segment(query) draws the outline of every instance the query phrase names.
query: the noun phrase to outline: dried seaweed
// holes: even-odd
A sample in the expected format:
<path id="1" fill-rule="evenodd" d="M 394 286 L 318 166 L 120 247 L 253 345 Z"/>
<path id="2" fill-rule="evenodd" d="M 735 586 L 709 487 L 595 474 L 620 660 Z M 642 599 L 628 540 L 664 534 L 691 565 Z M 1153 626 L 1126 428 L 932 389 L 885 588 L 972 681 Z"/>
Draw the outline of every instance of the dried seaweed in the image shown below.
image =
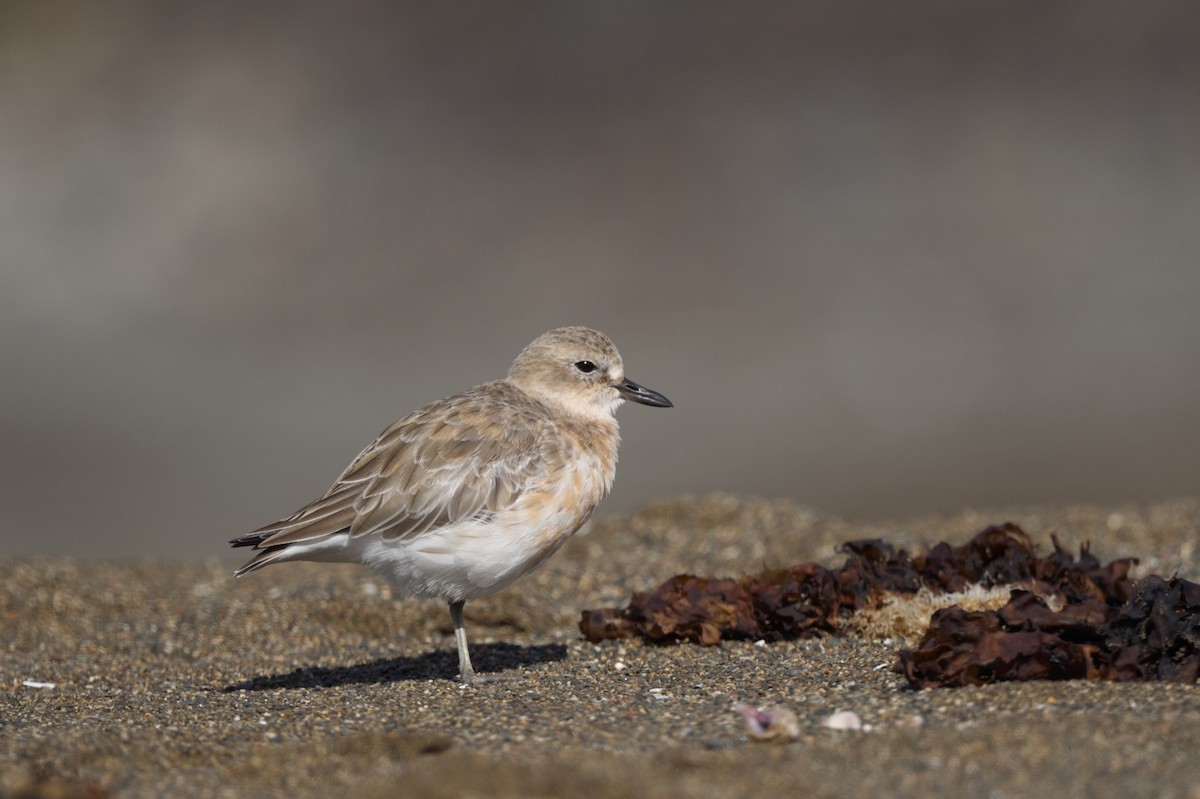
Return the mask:
<path id="1" fill-rule="evenodd" d="M 957 606 L 937 611 L 917 648 L 901 651 L 897 668 L 914 687 L 963 685 L 1004 680 L 1056 679 L 1167 680 L 1194 682 L 1200 672 L 1200 586 L 1183 580 L 1149 577 L 1135 584 L 1128 577 L 1134 559 L 1121 559 L 1102 565 L 1085 544 L 1076 558 L 1052 537 L 1053 552 L 1039 558 L 1029 537 L 1012 523 L 988 527 L 961 547 L 941 543 L 914 557 L 879 539 L 848 542 L 841 546 L 848 558 L 840 569 L 828 569 L 812 562 L 737 579 L 677 575 L 649 592 L 635 593 L 627 607 L 584 610 L 579 629 L 591 641 L 637 636 L 656 645 L 684 641 L 713 646 L 724 640 L 782 640 L 834 633 L 856 611 L 877 606 L 884 598 L 916 593 L 921 588 L 940 593 L 960 592 L 975 584 L 986 587 L 1020 584 L 1005 607 L 995 611 L 967 611 Z M 1063 608 L 1054 611 L 1042 596 L 1061 597 Z"/>
<path id="2" fill-rule="evenodd" d="M 957 592 L 972 584 L 990 585 L 1024 583 L 1048 591 L 1059 587 L 1070 597 L 1117 595 L 1128 590 L 1128 561 L 1116 561 L 1103 568 L 1084 546 L 1077 561 L 1055 541 L 1055 553 L 1039 560 L 1027 535 L 1012 523 L 987 528 L 959 548 L 942 543 L 915 558 L 880 539 L 845 542 L 840 549 L 849 556 L 840 569 L 828 569 L 812 562 L 737 579 L 677 575 L 649 592 L 635 593 L 627 607 L 583 611 L 580 627 L 585 637 L 592 641 L 635 636 L 657 644 L 684 641 L 713 646 L 723 640 L 750 639 L 780 640 L 838 631 L 839 619 L 893 594 L 913 594 L 922 586 L 938 592 Z"/>
<path id="3" fill-rule="evenodd" d="M 898 668 L 914 687 L 958 686 L 1010 680 L 1056 679 L 1153 680 L 1194 683 L 1200 673 L 1200 585 L 1177 578 L 1150 576 L 1134 584 L 1132 596 L 1122 604 L 1110 604 L 1092 597 L 1070 602 L 1057 613 L 1038 597 L 1026 591 L 1015 591 L 1009 603 L 998 611 L 967 612 L 955 607 L 936 612 L 924 637 L 916 649 L 900 651 Z"/>

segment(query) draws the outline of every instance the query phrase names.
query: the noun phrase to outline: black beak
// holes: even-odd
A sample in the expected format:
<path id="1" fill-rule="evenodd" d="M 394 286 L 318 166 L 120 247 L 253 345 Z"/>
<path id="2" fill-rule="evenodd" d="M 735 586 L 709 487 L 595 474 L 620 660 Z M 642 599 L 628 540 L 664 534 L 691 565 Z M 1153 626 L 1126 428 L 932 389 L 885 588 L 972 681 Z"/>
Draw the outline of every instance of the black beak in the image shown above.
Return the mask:
<path id="1" fill-rule="evenodd" d="M 628 400 L 653 407 L 673 407 L 673 403 L 668 398 L 662 394 L 642 386 L 630 380 L 626 379 L 621 383 L 617 385 L 617 389 L 621 396 Z"/>

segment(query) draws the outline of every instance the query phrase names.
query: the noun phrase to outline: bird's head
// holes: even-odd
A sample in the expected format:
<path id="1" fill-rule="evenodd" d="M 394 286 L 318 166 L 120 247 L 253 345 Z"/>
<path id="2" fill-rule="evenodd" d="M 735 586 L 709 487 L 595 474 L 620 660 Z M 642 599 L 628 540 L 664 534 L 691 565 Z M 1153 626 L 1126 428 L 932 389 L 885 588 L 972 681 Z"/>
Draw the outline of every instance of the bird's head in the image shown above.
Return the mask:
<path id="1" fill-rule="evenodd" d="M 581 416 L 610 418 L 624 400 L 657 407 L 674 407 L 663 394 L 639 385 L 625 377 L 622 359 L 611 339 L 603 333 L 584 327 L 565 327 L 549 331 L 530 343 L 515 360 L 509 372 L 509 380 L 531 395 Z"/>

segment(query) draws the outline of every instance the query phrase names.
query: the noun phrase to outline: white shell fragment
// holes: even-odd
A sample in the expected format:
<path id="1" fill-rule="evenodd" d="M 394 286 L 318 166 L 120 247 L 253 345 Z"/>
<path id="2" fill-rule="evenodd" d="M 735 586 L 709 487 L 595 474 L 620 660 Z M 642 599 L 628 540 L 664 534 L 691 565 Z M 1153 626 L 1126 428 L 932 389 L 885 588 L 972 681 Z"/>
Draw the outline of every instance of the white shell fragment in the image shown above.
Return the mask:
<path id="1" fill-rule="evenodd" d="M 56 688 L 56 683 L 52 682 L 43 682 L 32 680 L 24 680 L 22 683 L 23 686 L 31 688 L 44 689 L 51 689 Z"/>
<path id="2" fill-rule="evenodd" d="M 831 730 L 844 731 L 858 731 L 863 729 L 863 724 L 861 718 L 854 711 L 838 711 L 826 718 L 823 722 L 823 726 Z"/>

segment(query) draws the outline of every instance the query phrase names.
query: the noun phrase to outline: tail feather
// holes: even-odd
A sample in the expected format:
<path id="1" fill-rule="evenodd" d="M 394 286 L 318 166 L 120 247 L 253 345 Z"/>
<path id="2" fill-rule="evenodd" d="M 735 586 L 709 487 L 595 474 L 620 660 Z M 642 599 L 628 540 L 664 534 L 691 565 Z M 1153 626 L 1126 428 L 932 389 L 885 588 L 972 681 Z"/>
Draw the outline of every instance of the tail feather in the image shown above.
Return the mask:
<path id="1" fill-rule="evenodd" d="M 252 546 L 258 546 L 273 534 L 272 532 L 256 532 L 247 534 L 231 540 L 228 543 L 234 548 Z"/>
<path id="2" fill-rule="evenodd" d="M 238 577 L 271 564 L 283 556 L 284 551 L 288 548 L 285 544 L 275 547 L 269 547 L 256 554 L 254 558 L 239 568 L 234 572 L 234 576 Z M 236 544 L 235 542 L 234 546 L 246 546 L 250 543 Z"/>
<path id="3" fill-rule="evenodd" d="M 237 577 L 275 562 L 303 558 L 306 553 L 323 549 L 321 542 L 330 542 L 331 536 L 350 531 L 348 526 L 323 535 L 304 535 L 297 540 L 294 535 L 304 532 L 303 526 L 295 530 L 270 532 L 266 530 L 255 531 L 228 541 L 233 548 L 250 547 L 256 550 L 252 559 L 234 572 Z"/>

